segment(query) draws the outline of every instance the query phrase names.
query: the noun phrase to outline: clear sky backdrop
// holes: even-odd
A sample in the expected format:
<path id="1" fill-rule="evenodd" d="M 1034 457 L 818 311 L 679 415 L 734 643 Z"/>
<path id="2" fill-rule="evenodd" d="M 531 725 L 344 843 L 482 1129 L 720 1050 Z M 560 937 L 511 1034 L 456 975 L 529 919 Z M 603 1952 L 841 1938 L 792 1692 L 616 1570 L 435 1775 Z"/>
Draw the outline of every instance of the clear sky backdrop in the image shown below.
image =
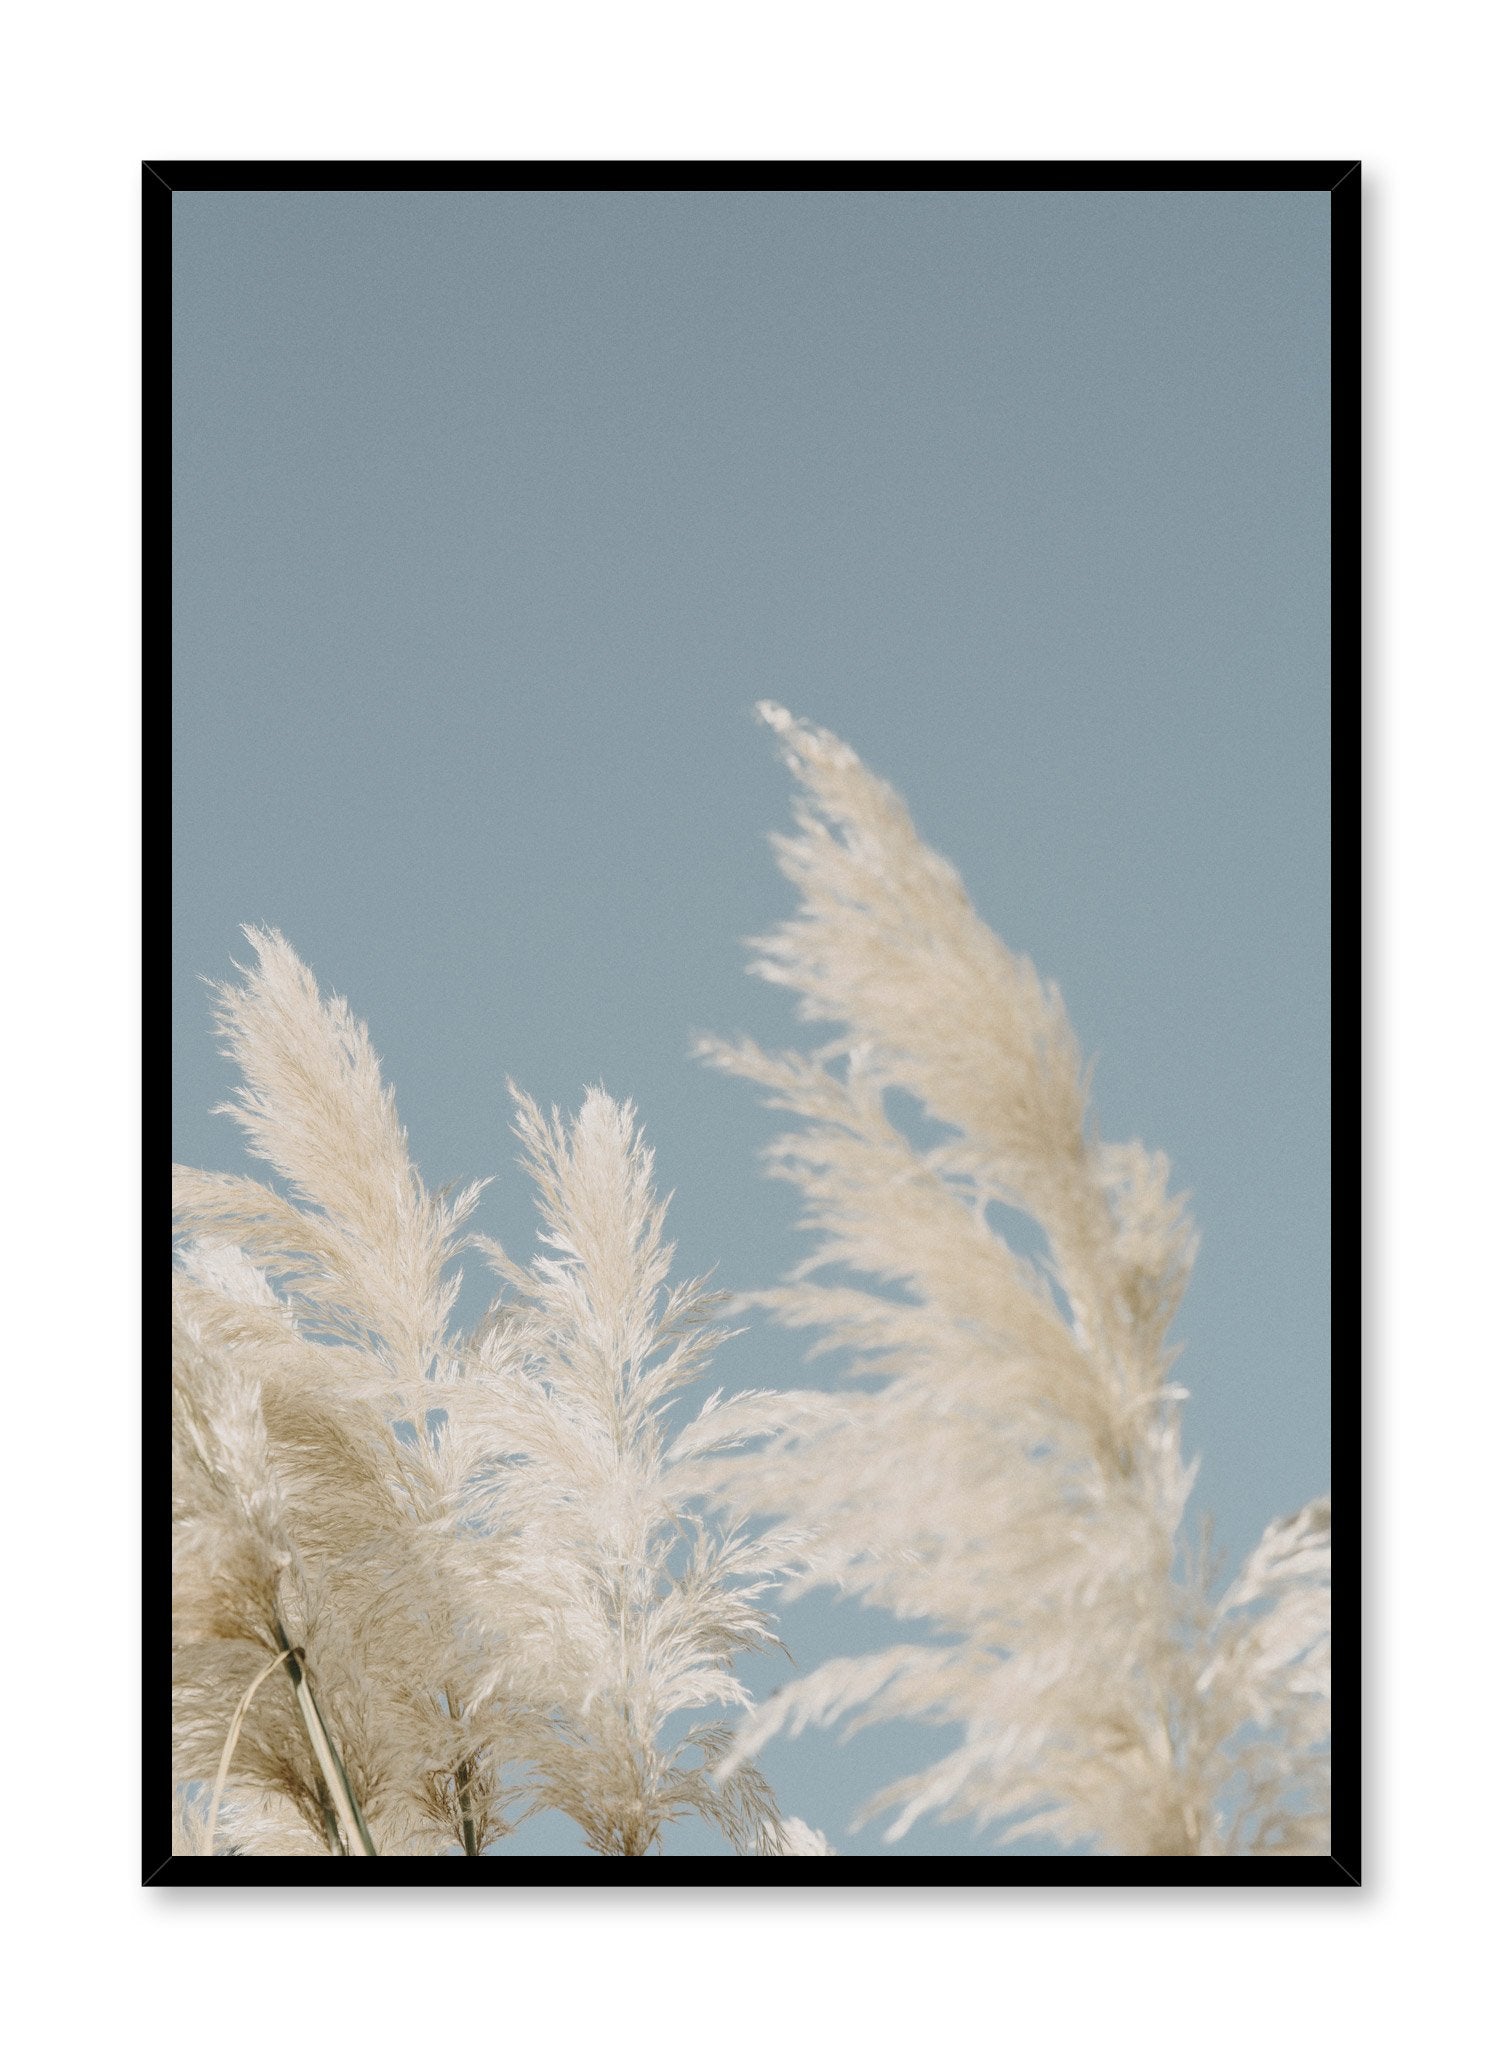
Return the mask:
<path id="1" fill-rule="evenodd" d="M 997 931 L 1059 983 L 1094 1073 L 1101 1133 L 1166 1150 L 1191 1197 L 1203 1247 L 1179 1325 L 1186 1442 L 1229 1561 L 1328 1482 L 1328 220 L 1325 194 L 278 194 L 174 197 L 175 1157 L 210 1169 L 243 1169 L 202 983 L 245 955 L 241 922 L 274 923 L 368 1024 L 429 1184 L 495 1173 L 479 1223 L 525 1256 L 533 1217 L 510 1137 L 503 1077 L 570 1108 L 593 1080 L 641 1107 L 685 1272 L 715 1265 L 724 1286 L 765 1285 L 800 1253 L 794 1193 L 761 1177 L 757 1154 L 778 1126 L 750 1087 L 696 1067 L 688 1044 L 700 1029 L 794 1038 L 789 999 L 745 977 L 741 943 L 791 906 L 765 841 L 788 818 L 788 779 L 751 707 L 768 695 L 837 732 L 895 785 Z M 857 1853 L 886 1853 L 878 1828 L 844 1834 L 859 1800 L 946 1741 L 899 1730 L 775 1743 L 762 1760 L 784 1804 Z M 799 1663 L 893 1638 L 878 1618 L 813 1599 L 785 1610 L 783 1635 Z M 760 1326 L 721 1351 L 725 1387 L 808 1382 L 799 1336 Z M 579 1848 L 572 1824 L 541 1820 L 515 1838 L 517 1852 Z M 899 1853 L 969 1851 L 967 1829 L 922 1827 Z M 715 1846 L 687 1826 L 669 1850 Z"/>

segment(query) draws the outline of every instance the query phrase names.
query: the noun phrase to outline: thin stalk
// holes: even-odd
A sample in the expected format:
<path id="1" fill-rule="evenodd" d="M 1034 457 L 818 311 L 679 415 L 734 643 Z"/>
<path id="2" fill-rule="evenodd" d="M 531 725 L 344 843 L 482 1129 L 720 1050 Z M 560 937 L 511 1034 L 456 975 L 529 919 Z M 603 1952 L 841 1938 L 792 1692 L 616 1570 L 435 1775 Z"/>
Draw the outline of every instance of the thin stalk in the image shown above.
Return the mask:
<path id="1" fill-rule="evenodd" d="M 287 1667 L 318 1768 L 343 1836 L 338 1853 L 373 1856 L 377 1853 L 337 1749 L 329 1733 L 310 1682 L 296 1652 L 292 1651 L 279 1620 L 276 1635 L 287 1656 Z M 336 1840 L 339 1832 L 330 1828 L 331 1815 L 326 1803 L 325 1828 Z"/>
<path id="2" fill-rule="evenodd" d="M 464 1757 L 455 1768 L 455 1786 L 461 1818 L 462 1850 L 467 1857 L 479 1855 L 477 1834 L 469 1790 L 473 1773 L 473 1759 Z M 444 1706 L 451 1718 L 457 1722 L 462 1720 L 462 1715 L 456 1711 L 452 1695 L 445 1689 L 443 1693 Z"/>
<path id="3" fill-rule="evenodd" d="M 292 1653 L 285 1648 L 275 1659 L 258 1673 L 245 1692 L 232 1719 L 223 1748 L 219 1767 L 212 1793 L 203 1853 L 212 1858 L 220 1803 L 233 1754 L 244 1719 L 253 1698 L 263 1681 Z"/>
<path id="4" fill-rule="evenodd" d="M 303 1690 L 321 1736 L 325 1771 L 334 1773 L 329 1782 L 350 1847 L 348 1853 L 375 1857 L 377 1852 L 340 1756 L 325 1723 L 315 1695 L 304 1673 Z"/>
<path id="5" fill-rule="evenodd" d="M 479 1854 L 476 1830 L 469 1794 L 471 1771 L 470 1761 L 466 1759 L 461 1761 L 456 1769 L 455 1780 L 461 1816 L 463 1849 L 466 1856 L 473 1857 Z"/>

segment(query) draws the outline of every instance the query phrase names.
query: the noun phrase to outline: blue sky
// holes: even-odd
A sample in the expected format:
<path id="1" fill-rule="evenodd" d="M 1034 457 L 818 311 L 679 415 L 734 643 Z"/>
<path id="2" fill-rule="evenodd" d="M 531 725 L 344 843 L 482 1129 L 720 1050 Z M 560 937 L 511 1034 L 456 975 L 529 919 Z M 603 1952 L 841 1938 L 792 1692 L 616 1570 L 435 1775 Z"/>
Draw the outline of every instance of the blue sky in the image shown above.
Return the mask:
<path id="1" fill-rule="evenodd" d="M 202 981 L 244 954 L 241 921 L 273 922 L 369 1024 L 429 1183 L 496 1173 L 479 1224 L 524 1254 L 532 1234 L 526 1180 L 513 1165 L 504 1078 L 570 1107 L 593 1080 L 640 1105 L 686 1272 L 715 1266 L 725 1286 L 765 1284 L 797 1256 L 791 1192 L 761 1178 L 757 1155 L 775 1128 L 751 1089 L 696 1067 L 687 1048 L 702 1029 L 788 1037 L 786 1000 L 744 976 L 741 942 L 789 906 L 765 840 L 788 816 L 787 778 L 751 707 L 768 695 L 837 731 L 900 790 L 996 930 L 1060 984 L 1094 1071 L 1101 1132 L 1166 1150 L 1192 1200 L 1203 1249 L 1179 1325 L 1186 1439 L 1229 1558 L 1328 1483 L 1328 199 L 1314 194 L 269 195 L 178 195 L 174 202 L 175 1156 L 212 1169 L 240 1166 Z M 890 1731 L 774 1746 L 763 1761 L 785 1804 L 841 1841 L 853 1807 L 938 1738 Z M 882 1619 L 813 1600 L 788 1609 L 784 1634 L 799 1664 L 888 1637 Z M 758 1326 L 719 1353 L 726 1387 L 814 1378 L 795 1336 Z M 962 1831 L 922 1828 L 902 1848 L 921 1855 L 972 1846 Z M 516 1848 L 571 1848 L 572 1829 L 538 1822 Z"/>

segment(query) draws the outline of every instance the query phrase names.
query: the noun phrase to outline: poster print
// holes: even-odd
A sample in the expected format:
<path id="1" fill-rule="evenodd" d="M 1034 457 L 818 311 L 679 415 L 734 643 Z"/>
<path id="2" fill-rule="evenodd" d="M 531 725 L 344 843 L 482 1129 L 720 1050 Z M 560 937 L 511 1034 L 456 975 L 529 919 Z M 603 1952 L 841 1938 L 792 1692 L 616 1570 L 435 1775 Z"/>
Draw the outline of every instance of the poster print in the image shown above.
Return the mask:
<path id="1" fill-rule="evenodd" d="M 172 1463 L 148 1488 L 147 1787 L 171 1741 L 172 1819 L 146 1812 L 147 1883 L 1350 1884 L 1358 1881 L 1355 1561 L 1344 1564 L 1340 1671 L 1331 1683 L 1331 1458 L 1344 1445 L 1343 1508 L 1355 1526 L 1356 1385 L 1332 1389 L 1329 1261 L 1330 711 L 1356 661 L 1356 165 L 230 165 L 145 164 L 148 657 L 173 678 L 174 1244 L 171 1400 L 147 1386 L 147 1430 Z"/>

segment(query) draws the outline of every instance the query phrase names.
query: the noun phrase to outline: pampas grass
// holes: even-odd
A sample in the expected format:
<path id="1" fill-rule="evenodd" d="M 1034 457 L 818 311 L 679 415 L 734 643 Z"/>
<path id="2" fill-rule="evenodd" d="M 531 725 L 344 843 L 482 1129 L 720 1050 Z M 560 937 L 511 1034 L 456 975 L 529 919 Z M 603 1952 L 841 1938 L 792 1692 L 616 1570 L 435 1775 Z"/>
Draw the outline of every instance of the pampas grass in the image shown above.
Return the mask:
<path id="1" fill-rule="evenodd" d="M 505 1551 L 505 1570 L 470 1573 L 473 1604 L 492 1649 L 481 1680 L 484 1696 L 515 1684 L 520 1670 L 541 1715 L 531 1748 L 533 1804 L 570 1814 L 599 1854 L 646 1854 L 674 1819 L 693 1811 L 719 1828 L 741 1853 L 768 1853 L 780 1823 L 770 1790 L 751 1767 L 718 1775 L 732 1736 L 723 1719 L 698 1722 L 671 1740 L 665 1732 L 680 1714 L 747 1703 L 732 1666 L 738 1654 L 776 1644 L 757 1599 L 772 1583 L 775 1543 L 707 1520 L 694 1510 L 706 1477 L 693 1455 L 674 1457 L 664 1418 L 668 1403 L 694 1382 L 725 1335 L 707 1320 L 718 1303 L 698 1280 L 669 1285 L 671 1249 L 663 1240 L 664 1208 L 652 1194 L 652 1156 L 636 1128 L 632 1109 L 593 1089 L 568 1123 L 513 1090 L 524 1160 L 537 1188 L 546 1251 L 523 1270 L 492 1242 L 477 1239 L 506 1285 L 469 1354 L 468 1377 L 455 1409 L 478 1434 L 468 1502 L 478 1530 Z"/>
<path id="2" fill-rule="evenodd" d="M 973 1823 L 995 1849 L 1031 1836 L 1108 1855 L 1328 1854 L 1330 1511 L 1324 1499 L 1271 1526 L 1227 1591 L 1214 1598 L 1208 1547 L 1183 1532 L 1194 1472 L 1183 1456 L 1170 1330 L 1193 1264 L 1195 1235 L 1162 1156 L 1093 1135 L 1082 1063 L 1059 993 L 983 925 L 953 870 L 919 838 L 899 798 L 836 739 L 764 705 L 801 790 L 795 831 L 776 842 L 799 911 L 757 946 L 755 967 L 833 1033 L 815 1054 L 705 1040 L 707 1059 L 758 1084 L 790 1121 L 771 1166 L 799 1189 L 816 1248 L 784 1284 L 748 1298 L 853 1367 L 841 1387 L 703 1398 L 685 1423 L 668 1420 L 730 1333 L 704 1280 L 675 1280 L 649 1151 L 631 1106 L 592 1088 L 571 1118 L 512 1089 L 516 1140 L 540 1210 L 540 1249 L 525 1263 L 468 1228 L 484 1183 L 436 1196 L 423 1186 L 365 1029 L 273 931 L 248 930 L 255 961 L 215 994 L 218 1027 L 242 1080 L 226 1109 L 274 1180 L 177 1170 L 173 1335 L 175 1854 L 482 1856 L 543 1810 L 567 1815 L 601 1856 L 658 1853 L 685 1815 L 709 1822 L 740 1855 L 829 1856 L 824 1835 L 780 1813 L 754 1759 L 776 1734 L 906 1719 L 954 1730 L 948 1754 L 871 1801 L 896 1842 L 921 1818 Z M 777 1647 L 764 1599 L 776 1587 L 849 1593 L 894 1617 L 910 1638 L 874 1654 L 827 1661 L 756 1706 L 735 1671 L 743 1654 Z M 480 1252 L 500 1287 L 476 1329 L 455 1328 L 461 1251 Z M 1027 1257 L 998 1216 L 1028 1218 L 1048 1249 Z M 903 1098 L 944 1133 L 916 1143 Z"/>
<path id="3" fill-rule="evenodd" d="M 777 1545 L 696 1506 L 706 1478 L 693 1455 L 672 1457 L 662 1414 L 721 1342 L 702 1283 L 670 1284 L 671 1251 L 632 1109 L 592 1090 L 572 1123 L 516 1094 L 518 1136 L 537 1187 L 548 1254 L 521 1268 L 496 1244 L 463 1236 L 481 1183 L 447 1200 L 423 1188 L 366 1032 L 273 932 L 249 931 L 256 963 L 216 994 L 219 1027 L 244 1080 L 227 1109 L 287 1192 L 249 1178 L 179 1170 L 174 1190 L 180 1249 L 174 1283 L 175 1767 L 179 1785 L 214 1784 L 208 1821 L 184 1808 L 182 1840 L 225 1853 L 483 1854 L 530 1811 L 567 1812 L 600 1854 L 645 1855 L 679 1815 L 700 1813 L 744 1853 L 783 1853 L 776 1803 L 755 1767 L 721 1772 L 732 1738 L 723 1717 L 679 1725 L 687 1711 L 746 1705 L 733 1659 L 775 1642 L 760 1606 Z M 479 1243 L 507 1286 L 476 1333 L 451 1328 L 463 1244 Z"/>
<path id="4" fill-rule="evenodd" d="M 748 1298 L 852 1362 L 864 1386 L 742 1404 L 739 1437 L 762 1442 L 724 1463 L 723 1492 L 742 1511 L 799 1533 L 798 1582 L 855 1595 L 918 1632 L 909 1644 L 821 1665 L 751 1714 L 731 1761 L 808 1726 L 918 1720 L 958 1731 L 942 1761 L 886 1787 L 866 1811 L 891 1813 L 890 1841 L 925 1816 L 977 1823 L 1004 1845 L 1028 1836 L 1115 1855 L 1328 1854 L 1329 1503 L 1271 1526 L 1231 1590 L 1213 1603 L 1205 1549 L 1185 1542 L 1182 1524 L 1195 1473 L 1180 1452 L 1180 1403 L 1168 1333 L 1190 1272 L 1196 1240 L 1163 1156 L 1092 1136 L 1082 1061 L 1058 992 L 983 925 L 953 870 L 919 838 L 899 798 L 835 738 L 764 705 L 801 792 L 795 833 L 775 841 L 781 868 L 801 894 L 798 914 L 756 945 L 755 972 L 796 993 L 800 1016 L 835 1028 L 816 1055 L 705 1040 L 707 1059 L 758 1084 L 794 1125 L 771 1150 L 772 1171 L 798 1187 L 817 1247 L 784 1285 Z M 994 1218 L 998 1209 L 1031 1219 L 1048 1242 L 1045 1260 L 1024 1257 Z M 920 1146 L 893 1119 L 895 1098 L 915 1102 L 945 1135 Z"/>

